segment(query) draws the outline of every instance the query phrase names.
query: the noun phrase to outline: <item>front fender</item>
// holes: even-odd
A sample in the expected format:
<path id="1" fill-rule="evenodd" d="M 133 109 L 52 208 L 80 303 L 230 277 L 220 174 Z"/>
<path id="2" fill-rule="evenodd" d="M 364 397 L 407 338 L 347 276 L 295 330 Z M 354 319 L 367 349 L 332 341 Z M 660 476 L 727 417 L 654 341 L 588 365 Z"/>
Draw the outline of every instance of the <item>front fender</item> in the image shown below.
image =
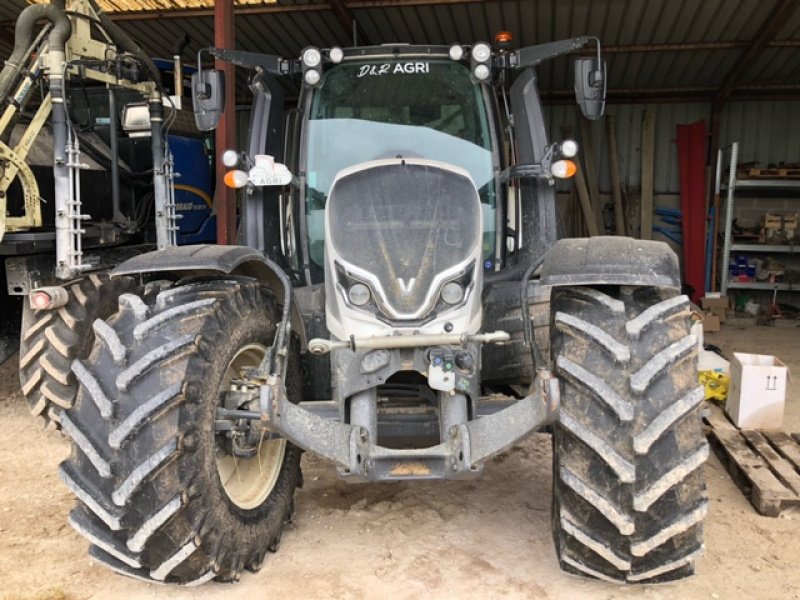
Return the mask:
<path id="1" fill-rule="evenodd" d="M 681 287 L 680 269 L 677 256 L 665 242 L 636 240 L 629 237 L 599 236 L 590 238 L 561 239 L 548 250 L 542 266 L 541 281 L 543 285 L 556 286 L 595 285 L 637 285 Z"/>
<path id="2" fill-rule="evenodd" d="M 292 288 L 287 276 L 278 265 L 253 248 L 241 246 L 201 245 L 189 245 L 168 248 L 140 254 L 121 263 L 111 272 L 111 276 L 153 274 L 170 272 L 186 276 L 206 276 L 222 274 L 241 275 L 255 278 L 269 286 L 275 293 L 280 304 L 290 302 L 292 330 L 300 336 L 302 349 L 306 347 L 306 334 L 302 318 L 294 298 Z"/>

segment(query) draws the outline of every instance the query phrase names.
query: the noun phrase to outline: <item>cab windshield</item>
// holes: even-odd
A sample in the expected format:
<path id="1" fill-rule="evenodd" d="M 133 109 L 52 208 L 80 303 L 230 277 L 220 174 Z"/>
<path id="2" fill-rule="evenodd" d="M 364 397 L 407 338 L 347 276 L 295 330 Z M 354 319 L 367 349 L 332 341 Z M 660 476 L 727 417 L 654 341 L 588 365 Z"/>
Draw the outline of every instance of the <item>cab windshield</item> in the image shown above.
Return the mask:
<path id="1" fill-rule="evenodd" d="M 314 94 L 307 129 L 307 177 L 306 208 L 311 261 L 322 266 L 324 255 L 324 207 L 333 180 L 340 170 L 367 161 L 397 157 L 430 159 L 459 166 L 469 172 L 479 192 L 483 210 L 484 233 L 483 240 L 484 257 L 491 258 L 495 240 L 495 195 L 491 139 L 487 113 L 480 87 L 472 82 L 467 67 L 449 60 L 398 60 L 344 63 L 328 71 Z"/>

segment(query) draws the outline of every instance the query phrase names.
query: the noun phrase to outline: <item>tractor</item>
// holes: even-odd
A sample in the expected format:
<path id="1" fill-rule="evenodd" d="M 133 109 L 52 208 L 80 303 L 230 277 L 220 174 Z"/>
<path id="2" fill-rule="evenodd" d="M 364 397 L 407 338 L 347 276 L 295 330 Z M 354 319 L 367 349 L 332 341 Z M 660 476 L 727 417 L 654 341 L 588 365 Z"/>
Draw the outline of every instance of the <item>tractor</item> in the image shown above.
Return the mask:
<path id="1" fill-rule="evenodd" d="M 90 556 L 117 572 L 149 581 L 186 585 L 236 580 L 244 570 L 256 571 L 278 547 L 284 525 L 294 517 L 294 493 L 301 484 L 301 452 L 308 451 L 330 462 L 342 479 L 354 482 L 472 479 L 480 475 L 490 460 L 536 431 L 551 429 L 553 446 L 552 532 L 561 568 L 573 574 L 621 583 L 669 581 L 690 575 L 703 549 L 702 526 L 708 507 L 702 468 L 709 453 L 698 418 L 703 395 L 696 376 L 697 339 L 690 333 L 677 258 L 665 243 L 607 236 L 560 240 L 554 182 L 575 173 L 575 141 L 548 142 L 537 84 L 537 64 L 574 52 L 576 101 L 587 118 L 599 118 L 604 111 L 607 74 L 598 39 L 582 37 L 517 49 L 506 42 L 423 46 L 397 43 L 364 47 L 308 47 L 293 58 L 231 50 L 203 49 L 191 84 L 198 129 L 213 130 L 224 108 L 224 72 L 202 68 L 203 54 L 248 70 L 253 97 L 247 146 L 222 152 L 226 184 L 240 190 L 240 245 L 169 247 L 131 258 L 115 268 L 111 277 L 133 277 L 141 292 L 120 294 L 117 313 L 93 324 L 96 343 L 88 358 L 75 360 L 71 368 L 80 386 L 75 406 L 61 415 L 61 426 L 74 445 L 59 475 L 78 500 L 69 521 L 90 543 Z M 288 109 L 281 78 L 299 87 L 299 101 Z"/>

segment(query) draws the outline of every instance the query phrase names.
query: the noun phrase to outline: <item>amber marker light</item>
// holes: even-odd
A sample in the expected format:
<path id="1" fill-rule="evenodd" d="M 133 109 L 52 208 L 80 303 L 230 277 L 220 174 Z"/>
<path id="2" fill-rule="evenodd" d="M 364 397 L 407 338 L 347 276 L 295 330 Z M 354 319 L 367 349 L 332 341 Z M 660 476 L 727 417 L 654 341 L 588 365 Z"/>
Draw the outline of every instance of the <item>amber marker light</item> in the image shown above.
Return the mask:
<path id="1" fill-rule="evenodd" d="M 507 31 L 501 31 L 496 34 L 495 39 L 495 44 L 509 44 L 512 42 L 513 38 L 511 33 Z"/>
<path id="2" fill-rule="evenodd" d="M 49 294 L 43 291 L 38 291 L 32 295 L 31 301 L 32 307 L 38 310 L 44 310 L 50 307 L 52 300 Z"/>
<path id="3" fill-rule="evenodd" d="M 555 178 L 566 179 L 573 177 L 577 171 L 577 167 L 576 163 L 570 160 L 559 160 L 552 163 L 551 168 L 551 173 Z"/>
<path id="4" fill-rule="evenodd" d="M 238 189 L 244 187 L 248 183 L 249 179 L 248 174 L 240 170 L 229 170 L 224 177 L 224 182 L 227 187 Z"/>

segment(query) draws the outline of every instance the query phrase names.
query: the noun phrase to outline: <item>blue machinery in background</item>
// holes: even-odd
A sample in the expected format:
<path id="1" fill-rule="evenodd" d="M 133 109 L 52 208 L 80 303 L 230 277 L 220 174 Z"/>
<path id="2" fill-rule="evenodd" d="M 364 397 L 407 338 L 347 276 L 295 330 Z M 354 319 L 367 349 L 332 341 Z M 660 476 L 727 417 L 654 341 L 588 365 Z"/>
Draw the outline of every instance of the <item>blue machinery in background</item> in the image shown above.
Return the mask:
<path id="1" fill-rule="evenodd" d="M 178 221 L 179 228 L 177 241 L 179 245 L 212 242 L 216 240 L 216 216 L 213 209 L 213 171 L 203 139 L 171 135 L 168 138 L 169 147 L 173 155 L 176 173 L 175 188 L 176 212 L 180 217 Z"/>
<path id="2" fill-rule="evenodd" d="M 213 205 L 214 179 L 213 153 L 208 152 L 203 138 L 169 134 L 166 139 L 173 156 L 176 175 L 175 190 L 176 212 L 179 216 L 178 223 L 179 229 L 177 239 L 179 245 L 197 244 L 216 241 L 216 216 Z M 162 78 L 166 82 L 174 81 L 173 74 L 176 68 L 174 60 L 153 59 L 154 64 L 166 77 Z M 182 72 L 186 78 L 196 71 L 193 66 L 182 66 Z"/>

